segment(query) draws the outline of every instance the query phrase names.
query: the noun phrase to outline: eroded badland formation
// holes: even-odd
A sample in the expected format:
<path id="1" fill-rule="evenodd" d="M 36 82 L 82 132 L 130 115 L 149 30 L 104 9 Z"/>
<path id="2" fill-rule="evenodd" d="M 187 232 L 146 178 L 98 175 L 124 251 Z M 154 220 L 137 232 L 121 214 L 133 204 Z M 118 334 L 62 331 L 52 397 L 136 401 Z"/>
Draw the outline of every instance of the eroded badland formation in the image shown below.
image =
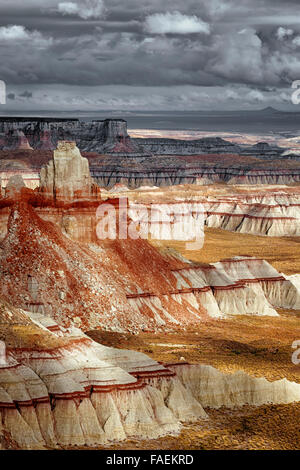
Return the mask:
<path id="1" fill-rule="evenodd" d="M 300 305 L 300 190 L 296 183 L 300 177 L 296 158 L 279 167 L 285 149 L 261 147 L 249 151 L 217 138 L 187 143 L 133 140 L 128 136 L 125 121 L 96 121 L 92 123 L 48 121 L 24 121 L 1 120 L 1 156 L 2 190 L 0 203 L 0 447 L 25 449 L 90 447 L 149 448 L 165 445 L 174 448 L 299 448 L 300 382 L 299 368 L 291 360 L 293 341 L 300 339 L 299 317 Z M 202 250 L 187 251 L 183 242 L 149 239 L 98 239 L 96 209 L 109 202 L 118 216 L 121 196 L 129 209 L 142 202 L 150 213 L 154 203 L 202 208 L 205 226 L 205 241 Z M 142 228 L 144 223 L 142 219 L 134 221 Z"/>

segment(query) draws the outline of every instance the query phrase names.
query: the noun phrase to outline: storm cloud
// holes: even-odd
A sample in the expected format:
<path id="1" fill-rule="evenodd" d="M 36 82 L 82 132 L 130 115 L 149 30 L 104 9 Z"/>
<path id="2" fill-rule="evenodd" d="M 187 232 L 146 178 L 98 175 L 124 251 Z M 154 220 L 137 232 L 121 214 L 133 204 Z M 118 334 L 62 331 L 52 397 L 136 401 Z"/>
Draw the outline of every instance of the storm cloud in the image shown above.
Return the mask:
<path id="1" fill-rule="evenodd" d="M 290 106 L 290 89 L 293 81 L 300 79 L 300 38 L 299 5 L 297 1 L 259 0 L 167 0 L 163 2 L 156 0 L 80 0 L 68 1 L 48 0 L 47 4 L 41 0 L 0 0 L 0 79 L 6 82 L 8 93 L 15 96 L 5 105 L 10 109 L 27 106 L 38 109 L 39 104 L 52 107 L 53 102 L 63 109 L 81 108 L 92 109 L 95 102 L 104 109 L 115 109 L 123 107 L 130 109 L 207 109 L 253 107 L 264 105 Z"/>

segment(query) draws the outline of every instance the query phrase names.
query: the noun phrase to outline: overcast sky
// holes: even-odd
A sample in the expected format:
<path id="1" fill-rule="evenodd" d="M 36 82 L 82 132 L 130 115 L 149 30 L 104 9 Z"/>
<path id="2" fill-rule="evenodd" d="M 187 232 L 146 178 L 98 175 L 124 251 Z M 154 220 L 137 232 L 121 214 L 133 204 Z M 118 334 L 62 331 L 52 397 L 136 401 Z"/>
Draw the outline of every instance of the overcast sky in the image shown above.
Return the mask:
<path id="1" fill-rule="evenodd" d="M 300 111 L 300 106 L 291 105 L 292 82 L 300 79 L 300 0 L 78 0 L 70 1 L 48 0 L 0 0 L 0 79 L 5 81 L 7 86 L 7 105 L 0 105 L 0 110 L 138 110 L 200 110 L 223 109 L 257 109 L 269 106 Z"/>

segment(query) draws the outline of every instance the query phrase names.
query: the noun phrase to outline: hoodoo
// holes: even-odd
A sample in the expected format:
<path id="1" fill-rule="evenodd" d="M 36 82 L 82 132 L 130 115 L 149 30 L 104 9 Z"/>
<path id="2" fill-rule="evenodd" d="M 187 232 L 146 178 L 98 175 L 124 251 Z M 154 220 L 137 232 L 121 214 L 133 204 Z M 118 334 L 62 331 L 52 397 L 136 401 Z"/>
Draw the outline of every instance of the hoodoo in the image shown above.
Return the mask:
<path id="1" fill-rule="evenodd" d="M 67 201 L 73 201 L 77 199 L 89 199 L 99 195 L 99 189 L 94 183 L 90 175 L 88 160 L 81 156 L 80 152 L 75 142 L 65 141 L 59 141 L 56 150 L 54 151 L 53 158 L 46 166 L 42 168 L 40 176 L 40 188 L 42 192 L 53 197 L 56 201 L 60 200 Z"/>

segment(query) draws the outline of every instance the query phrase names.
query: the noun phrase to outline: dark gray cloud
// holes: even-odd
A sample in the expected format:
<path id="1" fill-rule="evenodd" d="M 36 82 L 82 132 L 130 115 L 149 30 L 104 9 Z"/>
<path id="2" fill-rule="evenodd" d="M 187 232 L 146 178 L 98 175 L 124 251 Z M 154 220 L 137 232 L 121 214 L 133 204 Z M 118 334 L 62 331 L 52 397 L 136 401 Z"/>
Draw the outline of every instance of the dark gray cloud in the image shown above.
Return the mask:
<path id="1" fill-rule="evenodd" d="M 90 106 L 88 96 L 94 98 L 96 88 L 103 102 L 102 92 L 105 88 L 113 86 L 116 98 L 115 104 L 109 99 L 103 101 L 110 106 L 126 104 L 122 90 L 126 87 L 137 87 L 147 95 L 150 88 L 157 87 L 157 95 L 166 106 L 176 106 L 176 95 L 181 106 L 194 106 L 191 90 L 209 107 L 216 107 L 220 104 L 218 90 L 223 89 L 223 105 L 236 103 L 240 107 L 244 96 L 245 104 L 272 103 L 286 104 L 288 100 L 288 90 L 293 80 L 300 79 L 300 40 L 299 3 L 295 0 L 209 0 L 130 0 L 76 0 L 70 1 L 48 0 L 0 0 L 0 79 L 5 80 L 10 91 L 17 98 L 7 105 L 29 102 L 36 106 L 36 92 L 49 87 L 48 97 L 56 89 L 64 106 L 71 105 L 71 95 L 66 93 L 66 86 L 84 90 L 85 100 L 82 96 L 82 105 Z M 136 106 L 144 100 L 129 100 L 126 106 Z M 151 105 L 151 99 L 144 101 L 144 106 Z M 77 94 L 75 102 L 80 105 Z"/>

